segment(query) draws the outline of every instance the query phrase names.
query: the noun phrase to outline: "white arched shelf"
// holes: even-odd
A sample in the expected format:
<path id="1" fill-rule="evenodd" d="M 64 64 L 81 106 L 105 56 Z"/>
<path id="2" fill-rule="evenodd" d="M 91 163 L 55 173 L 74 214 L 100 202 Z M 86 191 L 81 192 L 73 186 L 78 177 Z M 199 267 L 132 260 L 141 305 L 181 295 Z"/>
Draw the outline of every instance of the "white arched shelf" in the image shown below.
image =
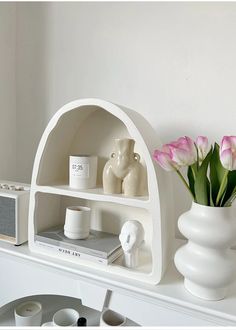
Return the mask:
<path id="1" fill-rule="evenodd" d="M 29 218 L 29 246 L 31 251 L 59 258 L 76 265 L 76 269 L 89 269 L 118 275 L 123 278 L 130 278 L 134 280 L 156 284 L 160 281 L 168 263 L 171 247 L 172 234 L 171 215 L 169 211 L 170 197 L 169 180 L 163 171 L 154 164 L 152 157 L 154 149 L 158 147 L 158 141 L 154 130 L 143 117 L 134 111 L 99 99 L 82 99 L 66 104 L 51 119 L 42 136 L 36 155 L 33 170 L 31 188 Z M 122 224 L 128 220 L 137 219 L 142 223 L 145 231 L 145 239 L 140 256 L 140 266 L 135 269 L 130 269 L 123 267 L 120 258 L 110 265 L 106 266 L 92 262 L 56 254 L 52 251 L 39 246 L 35 242 L 35 235 L 40 231 L 64 224 L 65 210 L 68 205 L 89 205 L 92 209 L 91 228 L 119 234 Z M 113 195 L 107 195 L 103 193 L 102 184 L 102 172 L 104 165 L 112 151 L 114 138 L 131 137 L 135 140 L 135 151 L 140 154 L 141 160 L 147 171 L 148 189 L 148 196 L 136 197 L 126 197 L 121 194 Z M 98 173 L 97 188 L 84 190 L 71 189 L 68 184 L 69 160 L 69 154 L 85 154 L 97 154 L 99 160 L 98 165 Z"/>

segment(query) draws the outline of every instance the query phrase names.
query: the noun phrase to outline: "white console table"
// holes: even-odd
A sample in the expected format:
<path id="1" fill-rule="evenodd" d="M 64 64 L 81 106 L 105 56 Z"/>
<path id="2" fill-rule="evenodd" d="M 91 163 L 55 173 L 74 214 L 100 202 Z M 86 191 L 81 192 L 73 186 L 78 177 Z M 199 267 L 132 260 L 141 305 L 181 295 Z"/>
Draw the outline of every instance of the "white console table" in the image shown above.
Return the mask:
<path id="1" fill-rule="evenodd" d="M 81 299 L 84 305 L 99 311 L 106 306 L 126 316 L 140 325 L 147 326 L 231 326 L 236 325 L 236 312 L 235 308 L 236 298 L 236 285 L 230 288 L 228 297 L 222 301 L 210 302 L 204 301 L 194 297 L 184 289 L 182 277 L 177 272 L 172 264 L 169 267 L 167 273 L 161 283 L 156 286 L 136 282 L 131 280 L 121 281 L 118 276 L 110 274 L 106 276 L 102 272 L 96 271 L 91 272 L 88 268 L 72 264 L 68 262 L 56 260 L 52 258 L 31 253 L 28 248 L 27 244 L 17 247 L 4 242 L 0 242 L 0 303 L 1 307 L 10 302 L 23 297 L 35 295 L 42 295 L 46 294 L 68 296 Z"/>

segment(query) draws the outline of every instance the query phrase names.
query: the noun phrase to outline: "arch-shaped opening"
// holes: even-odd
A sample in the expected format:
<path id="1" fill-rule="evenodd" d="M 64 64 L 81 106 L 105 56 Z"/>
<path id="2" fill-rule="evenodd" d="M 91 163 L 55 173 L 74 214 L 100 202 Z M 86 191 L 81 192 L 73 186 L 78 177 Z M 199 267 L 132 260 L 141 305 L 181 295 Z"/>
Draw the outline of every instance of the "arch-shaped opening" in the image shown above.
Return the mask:
<path id="1" fill-rule="evenodd" d="M 63 114 L 59 119 L 56 125 L 50 133 L 47 140 L 39 165 L 39 169 L 37 174 L 36 181 L 37 185 L 67 184 L 69 179 L 69 156 L 73 154 L 90 154 L 98 156 L 98 164 L 97 187 L 102 186 L 102 172 L 105 164 L 113 150 L 114 146 L 114 139 L 119 138 L 132 138 L 125 124 L 118 118 L 103 108 L 96 106 L 81 106 Z M 139 153 L 141 157 L 141 163 L 146 167 L 145 161 L 142 148 L 136 141 L 135 146 L 135 152 Z"/>

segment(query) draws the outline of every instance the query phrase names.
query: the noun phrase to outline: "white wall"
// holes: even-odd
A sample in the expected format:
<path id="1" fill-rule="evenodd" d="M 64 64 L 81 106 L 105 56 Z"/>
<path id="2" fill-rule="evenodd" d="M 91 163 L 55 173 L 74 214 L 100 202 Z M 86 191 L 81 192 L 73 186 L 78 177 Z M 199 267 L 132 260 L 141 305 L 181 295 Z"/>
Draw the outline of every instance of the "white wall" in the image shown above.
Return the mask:
<path id="1" fill-rule="evenodd" d="M 17 162 L 18 166 L 17 170 L 18 180 L 30 181 L 33 160 L 39 139 L 49 119 L 63 104 L 74 99 L 88 96 L 103 98 L 134 109 L 143 114 L 156 130 L 164 143 L 183 135 L 195 137 L 199 134 L 205 134 L 214 139 L 218 139 L 225 134 L 236 134 L 236 3 L 168 3 L 162 2 L 140 3 L 80 3 L 17 3 L 17 10 Z M 190 203 L 184 189 L 174 177 L 175 187 L 176 217 Z"/>
<path id="2" fill-rule="evenodd" d="M 15 179 L 16 173 L 16 118 L 15 95 L 15 29 L 16 7 L 14 3 L 0 3 L 0 179 Z"/>

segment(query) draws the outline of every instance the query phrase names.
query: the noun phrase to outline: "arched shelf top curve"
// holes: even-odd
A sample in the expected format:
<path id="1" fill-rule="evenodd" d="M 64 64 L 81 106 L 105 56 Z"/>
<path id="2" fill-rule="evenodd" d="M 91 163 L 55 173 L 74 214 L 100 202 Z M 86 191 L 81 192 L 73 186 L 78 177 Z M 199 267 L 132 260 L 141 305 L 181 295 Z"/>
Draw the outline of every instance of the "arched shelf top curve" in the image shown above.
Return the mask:
<path id="1" fill-rule="evenodd" d="M 89 203 L 97 212 L 103 214 L 117 212 L 114 217 L 117 224 L 112 227 L 107 220 L 101 220 L 103 230 L 118 234 L 122 224 L 131 214 L 141 221 L 145 230 L 145 247 L 143 267 L 136 271 L 125 268 L 120 265 L 110 265 L 101 270 L 110 273 L 114 273 L 126 277 L 133 277 L 138 280 L 151 283 L 159 283 L 168 261 L 168 249 L 167 208 L 164 202 L 168 192 L 168 180 L 165 181 L 164 173 L 153 164 L 152 153 L 158 142 L 155 132 L 151 126 L 141 115 L 134 111 L 100 99 L 89 98 L 74 101 L 67 104 L 57 111 L 48 124 L 43 134 L 36 154 L 32 177 L 32 190 L 30 198 L 30 226 L 29 241 L 31 250 L 39 252 L 35 244 L 35 234 L 40 230 L 47 228 L 41 219 L 44 215 L 44 211 L 48 208 L 49 198 L 54 208 L 49 222 L 55 225 L 53 218 L 59 208 L 68 203 L 68 198 L 78 198 L 78 203 Z M 105 195 L 102 190 L 102 170 L 111 152 L 114 138 L 130 137 L 134 139 L 136 151 L 141 155 L 142 163 L 146 167 L 148 183 L 148 195 L 135 198 L 113 195 Z M 79 191 L 71 190 L 68 186 L 68 161 L 70 154 L 81 154 L 95 154 L 99 157 L 98 174 L 98 189 Z M 93 220 L 94 226 L 98 229 L 97 220 Z M 99 266 L 91 264 L 96 269 Z"/>
<path id="2" fill-rule="evenodd" d="M 141 144 L 146 164 L 150 171 L 155 171 L 153 167 L 154 167 L 151 154 L 154 148 L 153 140 L 157 141 L 157 137 L 155 137 L 155 133 L 146 120 L 133 110 L 118 106 L 109 102 L 98 99 L 83 99 L 68 103 L 64 106 L 53 116 L 45 130 L 41 139 L 35 160 L 41 161 L 47 144 L 50 140 L 50 135 L 57 129 L 58 125 L 68 113 L 73 111 L 80 110 L 80 116 L 78 116 L 78 121 L 84 121 L 96 111 L 103 110 L 114 116 L 117 120 L 123 123 L 127 130 L 128 135 L 132 137 L 137 142 Z M 36 162 L 34 168 L 39 176 L 41 172 L 39 166 L 40 164 Z M 38 182 L 36 175 L 32 175 L 33 182 Z M 52 155 L 55 151 L 55 146 L 53 150 L 49 151 Z M 63 138 L 64 142 L 67 137 L 64 135 Z M 67 142 L 71 144 L 71 140 Z M 68 148 L 68 144 L 64 147 Z M 46 171 L 48 171 L 48 164 Z M 72 129 L 70 133 L 73 133 Z M 59 144 L 63 146 L 63 143 Z M 73 116 L 71 120 L 73 121 Z"/>

